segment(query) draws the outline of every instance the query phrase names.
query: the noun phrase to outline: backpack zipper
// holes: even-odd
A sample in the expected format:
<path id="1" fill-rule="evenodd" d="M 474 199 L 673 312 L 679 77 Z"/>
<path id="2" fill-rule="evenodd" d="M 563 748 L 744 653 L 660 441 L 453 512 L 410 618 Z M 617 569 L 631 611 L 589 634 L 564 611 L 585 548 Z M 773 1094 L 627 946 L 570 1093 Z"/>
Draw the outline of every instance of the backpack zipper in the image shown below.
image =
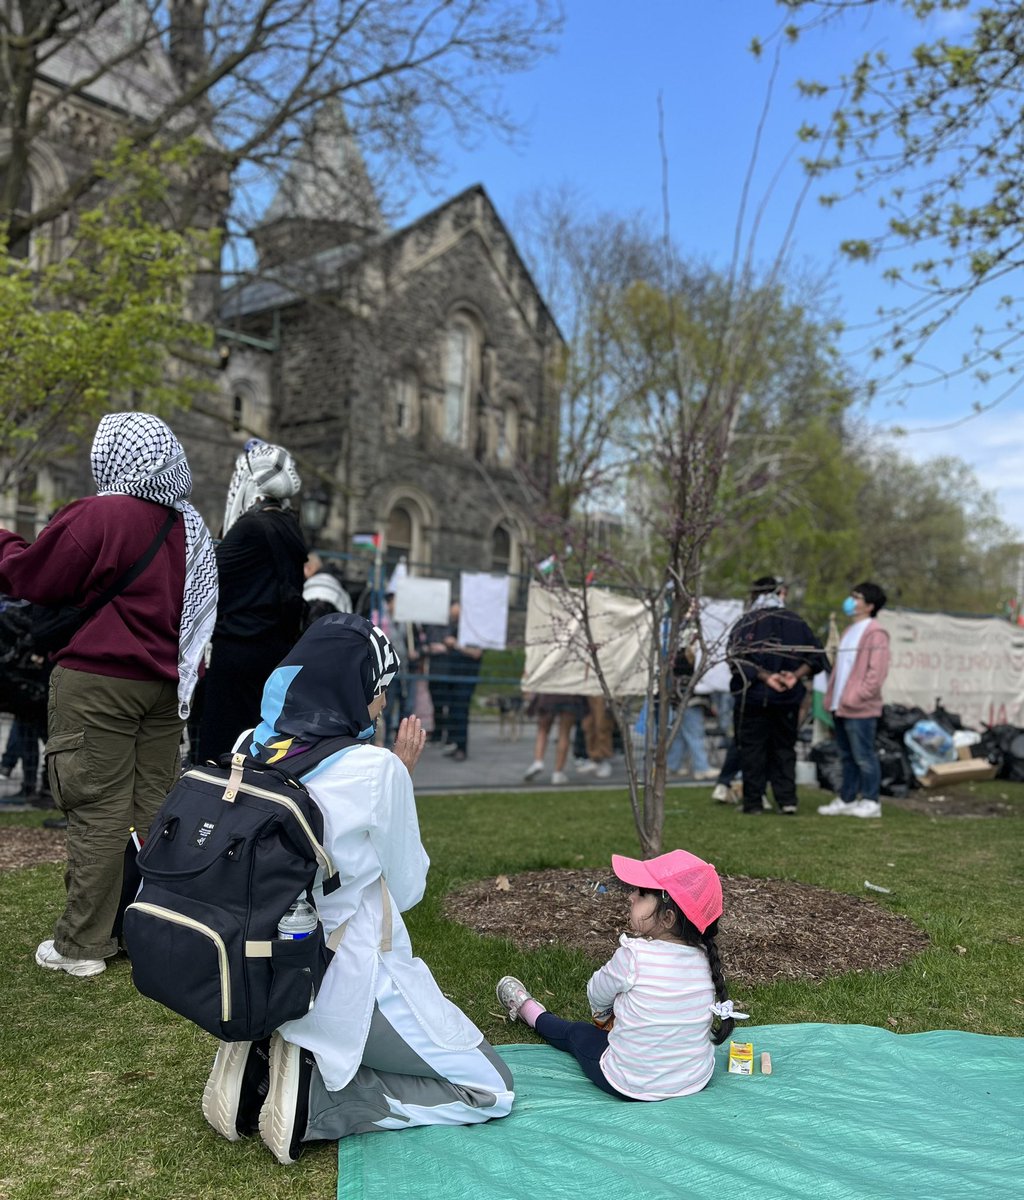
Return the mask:
<path id="1" fill-rule="evenodd" d="M 224 1023 L 231 1021 L 231 989 L 227 950 L 222 937 L 210 927 L 194 919 L 161 906 L 142 901 L 135 901 L 127 909 L 136 909 L 153 917 L 186 927 L 207 937 L 214 945 L 218 955 L 221 986 L 221 1019 Z"/>
<path id="2" fill-rule="evenodd" d="M 286 807 L 292 814 L 310 843 L 318 862 L 328 879 L 336 873 L 333 862 L 323 846 L 317 840 L 309 824 L 298 805 L 292 800 L 265 789 L 245 783 L 240 786 L 240 791 L 266 799 Z M 223 784 L 224 780 L 198 770 L 188 772 L 188 777 L 219 785 Z"/>

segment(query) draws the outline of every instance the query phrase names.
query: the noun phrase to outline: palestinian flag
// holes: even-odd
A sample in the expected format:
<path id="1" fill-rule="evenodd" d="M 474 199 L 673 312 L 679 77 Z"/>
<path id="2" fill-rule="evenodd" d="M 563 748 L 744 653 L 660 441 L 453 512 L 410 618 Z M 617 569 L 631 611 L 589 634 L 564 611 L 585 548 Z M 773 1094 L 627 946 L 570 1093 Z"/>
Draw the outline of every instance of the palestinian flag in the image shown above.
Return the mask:
<path id="1" fill-rule="evenodd" d="M 382 541 L 382 537 L 380 533 L 357 533 L 352 536 L 352 547 L 376 550 L 381 546 Z"/>

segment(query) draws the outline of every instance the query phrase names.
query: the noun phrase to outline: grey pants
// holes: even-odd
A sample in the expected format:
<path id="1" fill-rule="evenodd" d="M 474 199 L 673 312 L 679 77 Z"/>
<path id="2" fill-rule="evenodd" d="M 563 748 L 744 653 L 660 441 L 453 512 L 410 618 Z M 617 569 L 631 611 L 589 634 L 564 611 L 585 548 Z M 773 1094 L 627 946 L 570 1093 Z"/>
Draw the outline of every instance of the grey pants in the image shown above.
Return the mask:
<path id="1" fill-rule="evenodd" d="M 170 681 L 141 681 L 103 676 L 57 667 L 51 673 L 48 715 L 48 738 L 45 751 L 53 799 L 67 816 L 66 908 L 53 929 L 56 951 L 72 958 L 102 959 L 116 954 L 118 948 L 112 932 L 122 887 L 124 853 L 133 827 L 144 837 L 162 802 L 180 772 L 179 747 L 183 723 L 178 714 L 177 683 Z"/>
<path id="2" fill-rule="evenodd" d="M 447 1051 L 428 1043 L 413 1016 L 391 997 L 385 997 L 383 1009 L 375 1004 L 362 1064 L 351 1082 L 338 1092 L 328 1092 L 318 1070 L 314 1069 L 310 1087 L 309 1112 L 305 1141 L 334 1140 L 357 1133 L 434 1124 L 472 1124 L 507 1115 L 514 1099 L 512 1076 L 507 1066 L 486 1041 L 469 1050 Z"/>

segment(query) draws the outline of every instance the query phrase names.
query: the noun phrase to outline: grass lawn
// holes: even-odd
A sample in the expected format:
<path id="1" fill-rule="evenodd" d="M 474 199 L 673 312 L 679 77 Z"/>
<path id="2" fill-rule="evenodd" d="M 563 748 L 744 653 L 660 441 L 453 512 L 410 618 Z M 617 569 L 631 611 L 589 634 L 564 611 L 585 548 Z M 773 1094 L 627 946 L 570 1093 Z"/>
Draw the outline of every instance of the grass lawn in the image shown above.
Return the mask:
<path id="1" fill-rule="evenodd" d="M 257 1139 L 229 1145 L 205 1125 L 198 1105 L 215 1046 L 212 1038 L 134 992 L 128 962 L 119 958 L 100 978 L 79 980 L 42 971 L 33 962 L 34 947 L 50 932 L 62 892 L 60 867 L 47 865 L 0 876 L 0 952 L 4 1036 L 0 1042 L 0 1200 L 118 1197 L 158 1200 L 199 1197 L 332 1199 L 337 1171 L 334 1150 L 317 1147 L 292 1168 L 279 1168 Z M 817 984 L 782 982 L 736 994 L 756 1024 L 810 1021 L 867 1023 L 906 1033 L 939 1028 L 1018 1036 L 1024 1024 L 1021 912 L 1024 908 L 1024 785 L 976 784 L 976 795 L 1007 795 L 1018 815 L 1000 819 L 933 818 L 888 807 L 882 822 L 810 816 L 819 797 L 805 790 L 806 814 L 794 819 L 741 819 L 730 809 L 708 803 L 708 790 L 673 789 L 668 804 L 664 847 L 683 846 L 714 861 L 722 872 L 792 879 L 867 897 L 915 920 L 931 937 L 931 947 L 900 969 L 882 974 L 853 974 Z M 582 991 L 594 964 L 556 947 L 528 954 L 448 923 L 439 915 L 444 894 L 463 881 L 522 870 L 569 866 L 606 871 L 611 851 L 637 853 L 626 794 L 608 791 L 427 797 L 419 801 L 423 833 L 433 864 L 427 898 L 407 917 L 417 951 L 432 967 L 442 986 L 494 1042 L 530 1040 L 531 1033 L 500 1019 L 493 984 L 504 973 L 519 974 L 555 1011 L 587 1017 Z M 42 813 L 0 816 L 0 827 L 39 823 Z M 889 896 L 864 891 L 864 880 L 892 889 Z"/>

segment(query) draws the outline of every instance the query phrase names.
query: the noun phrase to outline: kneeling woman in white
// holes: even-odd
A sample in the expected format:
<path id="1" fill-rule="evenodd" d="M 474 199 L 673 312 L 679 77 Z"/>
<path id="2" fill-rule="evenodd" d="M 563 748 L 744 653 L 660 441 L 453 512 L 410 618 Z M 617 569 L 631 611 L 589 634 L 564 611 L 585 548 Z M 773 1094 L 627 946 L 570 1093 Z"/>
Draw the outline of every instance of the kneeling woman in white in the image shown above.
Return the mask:
<path id="1" fill-rule="evenodd" d="M 341 886 L 327 896 L 315 888 L 316 905 L 327 935 L 344 924 L 345 931 L 311 1012 L 283 1026 L 267 1044 L 222 1043 L 204 1099 L 204 1113 L 218 1131 L 231 1138 L 252 1130 L 257 1120 L 264 1141 L 282 1163 L 292 1162 L 307 1142 L 338 1139 L 349 1134 L 433 1124 L 470 1124 L 508 1115 L 514 1099 L 510 1072 L 473 1023 L 442 994 L 425 963 L 415 957 L 401 914 L 422 899 L 429 861 L 421 843 L 410 772 L 419 758 L 425 737 L 415 716 L 401 722 L 394 752 L 370 745 L 373 727 L 399 663 L 387 636 L 360 616 L 332 613 L 313 624 L 268 680 L 250 752 L 263 760 L 282 763 L 324 738 L 348 735 L 361 739 L 323 761 L 303 779 L 324 815 L 324 845 L 340 874 Z"/>

